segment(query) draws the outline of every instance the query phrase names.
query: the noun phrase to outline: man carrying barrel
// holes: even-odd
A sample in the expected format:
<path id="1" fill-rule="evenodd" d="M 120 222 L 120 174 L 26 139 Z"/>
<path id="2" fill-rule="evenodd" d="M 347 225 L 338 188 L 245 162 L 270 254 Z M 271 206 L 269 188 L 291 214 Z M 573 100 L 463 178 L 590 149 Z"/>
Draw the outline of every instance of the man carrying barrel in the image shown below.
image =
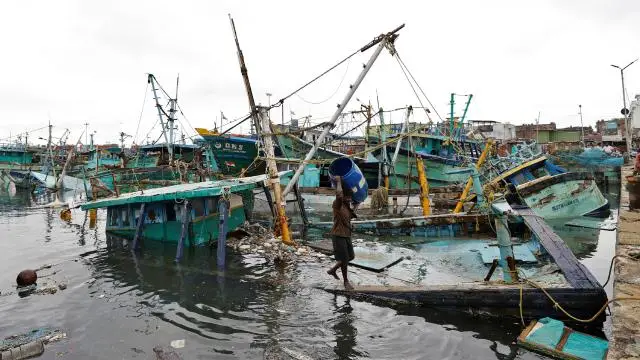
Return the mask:
<path id="1" fill-rule="evenodd" d="M 355 257 L 351 239 L 351 219 L 356 217 L 354 210 L 351 206 L 351 200 L 352 194 L 349 188 L 343 188 L 342 179 L 338 176 L 335 177 L 336 187 L 336 198 L 333 203 L 333 226 L 329 234 L 331 234 L 334 253 L 335 258 L 338 262 L 326 272 L 338 280 L 337 269 L 340 268 L 343 276 L 344 284 L 346 290 L 354 290 L 348 279 L 348 263 Z"/>

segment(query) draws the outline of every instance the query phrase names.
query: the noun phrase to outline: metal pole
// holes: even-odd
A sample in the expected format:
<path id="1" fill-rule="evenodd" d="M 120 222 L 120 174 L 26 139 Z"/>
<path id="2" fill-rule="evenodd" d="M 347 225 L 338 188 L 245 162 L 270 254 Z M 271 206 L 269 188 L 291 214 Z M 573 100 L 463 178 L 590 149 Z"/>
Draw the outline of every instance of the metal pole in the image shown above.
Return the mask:
<path id="1" fill-rule="evenodd" d="M 159 120 L 161 124 L 162 131 L 169 153 L 169 154 L 172 159 L 172 150 L 169 145 L 169 141 L 165 130 L 163 118 L 163 113 L 162 106 L 160 105 L 156 87 L 155 86 L 155 78 L 153 74 L 148 74 L 148 81 L 151 85 L 157 110 L 158 112 Z"/>
<path id="2" fill-rule="evenodd" d="M 585 147 L 584 134 L 584 130 L 582 112 L 582 107 L 583 106 L 579 105 L 579 110 L 581 129 L 581 142 L 584 149 Z"/>
<path id="3" fill-rule="evenodd" d="M 626 106 L 626 94 L 624 80 L 624 70 L 626 69 L 638 60 L 638 58 L 623 67 L 620 67 L 616 65 L 610 65 L 620 70 L 621 78 L 622 90 L 623 104 L 623 108 L 622 112 L 624 116 L 625 124 L 625 135 L 627 150 L 627 156 L 629 160 L 631 160 L 632 140 L 632 127 L 629 121 L 629 116 L 628 110 Z"/>
<path id="4" fill-rule="evenodd" d="M 469 106 L 471 101 L 473 97 L 473 94 L 469 94 L 468 96 L 468 100 L 467 101 L 464 109 L 463 114 L 460 120 L 459 125 L 458 137 L 461 137 L 463 131 L 464 121 L 465 121 Z"/>
<path id="5" fill-rule="evenodd" d="M 89 123 L 88 122 L 84 124 L 85 126 L 85 147 L 88 142 L 88 127 Z"/>
<path id="6" fill-rule="evenodd" d="M 390 40 L 385 36 L 380 43 L 356 80 L 353 85 L 350 86 L 350 89 L 336 110 L 329 122 L 327 123 L 332 126 L 326 126 L 323 131 L 317 139 L 312 148 L 307 154 L 281 195 L 284 197 L 292 190 L 294 185 L 298 180 L 306 165 L 315 154 L 321 143 L 323 143 L 324 139 L 331 129 L 338 118 L 342 113 L 353 95 L 361 83 L 379 55 L 388 42 Z"/>
<path id="7" fill-rule="evenodd" d="M 451 138 L 453 137 L 454 127 L 454 113 L 455 97 L 455 93 L 451 93 L 450 102 L 450 130 L 449 137 Z"/>
<path id="8" fill-rule="evenodd" d="M 389 187 L 389 165 L 387 147 L 386 145 L 383 145 L 382 150 L 382 170 L 383 182 L 384 186 L 388 191 Z M 379 109 L 380 128 L 379 126 L 380 134 L 379 138 L 380 140 L 380 144 L 386 144 L 387 139 L 387 135 L 385 127 L 384 116 L 384 112 L 382 108 Z M 398 143 L 402 142 L 400 140 Z"/>
<path id="9" fill-rule="evenodd" d="M 411 106 L 409 106 L 406 113 L 405 122 L 403 123 L 402 130 L 400 131 L 400 135 L 406 132 L 409 132 L 409 119 L 413 109 Z M 398 142 L 397 140 L 396 146 L 391 162 L 391 166 L 394 167 L 398 156 L 402 141 L 403 140 L 399 140 Z"/>
<path id="10" fill-rule="evenodd" d="M 174 134 L 173 132 L 174 128 L 174 123 L 176 119 L 175 117 L 176 107 L 176 99 L 170 99 L 170 107 L 168 120 L 169 132 L 169 144 L 167 145 L 169 149 L 169 165 L 173 164 L 173 160 Z"/>

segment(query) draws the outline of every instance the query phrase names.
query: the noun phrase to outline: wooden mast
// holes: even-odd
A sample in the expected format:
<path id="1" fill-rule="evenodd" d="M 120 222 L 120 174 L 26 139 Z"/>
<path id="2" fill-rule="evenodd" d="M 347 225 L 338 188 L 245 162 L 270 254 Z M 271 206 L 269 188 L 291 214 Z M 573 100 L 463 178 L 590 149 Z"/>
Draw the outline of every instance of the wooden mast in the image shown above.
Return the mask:
<path id="1" fill-rule="evenodd" d="M 273 210 L 274 216 L 276 220 L 275 228 L 280 230 L 282 237 L 282 241 L 286 244 L 293 244 L 291 237 L 285 212 L 285 204 L 280 184 L 279 175 L 275 158 L 274 142 L 272 136 L 273 132 L 270 120 L 267 114 L 268 109 L 263 107 L 258 108 L 255 103 L 242 51 L 240 47 L 233 20 L 229 14 L 230 19 L 238 54 L 238 59 L 248 98 L 254 127 L 261 138 L 264 145 L 267 169 L 269 176 L 268 182 L 273 195 L 274 204 L 270 204 Z"/>

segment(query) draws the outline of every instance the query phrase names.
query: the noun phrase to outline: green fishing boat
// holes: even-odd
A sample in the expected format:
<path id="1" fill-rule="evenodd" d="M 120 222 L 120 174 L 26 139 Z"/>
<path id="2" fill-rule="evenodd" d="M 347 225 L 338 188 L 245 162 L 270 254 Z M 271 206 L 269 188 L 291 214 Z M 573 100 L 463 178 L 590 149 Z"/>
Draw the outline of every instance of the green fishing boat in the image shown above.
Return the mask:
<path id="1" fill-rule="evenodd" d="M 127 158 L 117 167 L 101 164 L 98 171 L 89 169 L 85 171 L 91 185 L 91 193 L 94 199 L 105 196 L 116 195 L 136 191 L 184 183 L 205 181 L 208 177 L 208 173 L 202 166 L 200 150 L 198 146 L 175 144 L 172 147 L 173 160 L 170 162 L 169 153 L 165 144 L 139 146 L 137 153 L 132 157 Z"/>
<path id="2" fill-rule="evenodd" d="M 106 232 L 129 239 L 135 239 L 137 232 L 140 239 L 168 243 L 178 243 L 182 237 L 185 246 L 203 246 L 218 238 L 220 220 L 219 205 L 220 200 L 228 200 L 229 204 L 228 208 L 229 214 L 226 226 L 230 232 L 250 218 L 253 208 L 253 189 L 263 188 L 267 175 L 261 175 L 252 177 L 174 185 L 126 194 L 115 197 L 106 198 L 85 203 L 80 207 L 84 210 L 107 208 L 107 217 Z M 284 171 L 280 176 L 288 174 Z"/>
<path id="3" fill-rule="evenodd" d="M 209 130 L 202 128 L 194 128 L 204 140 L 204 147 L 210 159 L 210 167 L 215 167 L 221 174 L 232 176 L 265 174 L 265 164 L 263 160 L 259 159 L 259 142 L 254 138 L 247 136 L 235 134 L 221 134 L 214 130 Z"/>
<path id="4" fill-rule="evenodd" d="M 488 160 L 487 166 L 483 168 L 484 176 L 489 179 L 490 185 L 499 187 L 507 183 L 515 186 L 519 195 L 523 198 L 527 205 L 540 216 L 546 219 L 574 218 L 581 216 L 607 216 L 609 212 L 609 203 L 598 188 L 593 174 L 584 172 L 568 172 L 564 169 L 554 164 L 538 150 L 535 143 L 526 144 L 522 143 L 514 146 L 510 154 L 506 156 L 497 155 Z"/>

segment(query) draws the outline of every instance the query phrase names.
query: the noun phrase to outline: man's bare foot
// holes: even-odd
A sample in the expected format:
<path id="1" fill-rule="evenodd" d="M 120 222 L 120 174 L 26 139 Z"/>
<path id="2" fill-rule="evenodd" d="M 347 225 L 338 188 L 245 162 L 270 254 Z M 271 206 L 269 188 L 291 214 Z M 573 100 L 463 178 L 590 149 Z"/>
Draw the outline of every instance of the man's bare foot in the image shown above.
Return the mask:
<path id="1" fill-rule="evenodd" d="M 353 291 L 354 289 L 352 285 L 351 286 L 350 282 L 346 281 L 344 284 L 345 290 L 349 291 Z"/>
<path id="2" fill-rule="evenodd" d="M 332 276 L 337 280 L 341 280 L 340 279 L 337 274 L 336 271 L 338 269 L 331 269 L 327 271 L 327 275 L 328 274 Z"/>

